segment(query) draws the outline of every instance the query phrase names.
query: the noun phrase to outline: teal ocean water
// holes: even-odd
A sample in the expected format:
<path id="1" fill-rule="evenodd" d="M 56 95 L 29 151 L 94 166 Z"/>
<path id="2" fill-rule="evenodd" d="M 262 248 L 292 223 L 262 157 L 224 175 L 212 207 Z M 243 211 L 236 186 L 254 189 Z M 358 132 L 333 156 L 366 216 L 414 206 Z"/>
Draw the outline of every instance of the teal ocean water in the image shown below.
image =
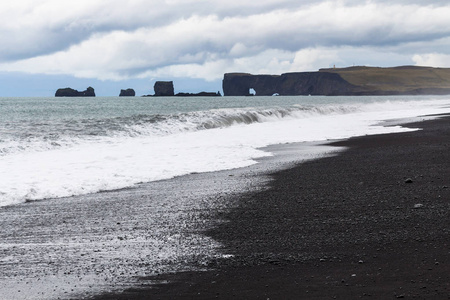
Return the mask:
<path id="1" fill-rule="evenodd" d="M 259 149 L 270 144 L 316 141 L 345 138 L 360 135 L 409 130 L 399 126 L 385 127 L 379 124 L 382 120 L 413 117 L 428 114 L 444 113 L 450 110 L 450 97 L 443 96 L 349 97 L 321 97 L 317 96 L 301 97 L 185 97 L 150 98 L 134 97 L 58 98 L 0 98 L 0 206 L 22 203 L 28 201 L 84 194 L 129 187 L 139 183 L 165 179 L 190 173 L 207 172 L 241 167 L 254 164 L 256 158 L 272 155 Z"/>

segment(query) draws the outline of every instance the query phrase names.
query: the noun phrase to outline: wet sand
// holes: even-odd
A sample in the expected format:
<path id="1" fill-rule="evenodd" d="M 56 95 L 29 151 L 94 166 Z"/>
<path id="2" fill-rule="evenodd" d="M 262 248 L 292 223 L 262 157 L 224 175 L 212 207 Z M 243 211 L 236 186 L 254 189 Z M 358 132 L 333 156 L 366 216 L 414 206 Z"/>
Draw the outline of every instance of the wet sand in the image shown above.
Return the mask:
<path id="1" fill-rule="evenodd" d="M 277 156 L 260 158 L 260 163 L 245 168 L 209 173 L 191 174 L 171 179 L 140 184 L 126 189 L 64 198 L 36 201 L 0 208 L 0 299 L 11 300 L 88 299 L 102 293 L 119 293 L 132 287 L 144 288 L 165 281 L 164 279 L 144 280 L 139 279 L 159 274 L 206 269 L 209 262 L 226 254 L 219 243 L 203 233 L 224 221 L 217 215 L 224 215 L 237 205 L 241 194 L 250 191 L 256 192 L 266 189 L 269 181 L 268 170 L 283 169 L 290 164 L 323 155 L 336 148 L 304 143 L 300 145 L 291 144 L 267 151 L 277 151 Z"/>
<path id="2" fill-rule="evenodd" d="M 195 271 L 140 278 L 140 282 L 169 282 L 139 289 L 128 289 L 121 293 L 105 294 L 94 299 L 366 299 L 450 299 L 450 117 L 407 125 L 424 129 L 420 131 L 353 138 L 331 144 L 349 148 L 339 155 L 307 162 L 273 174 L 268 189 L 240 195 L 233 208 L 209 216 L 222 222 L 207 231 L 207 235 L 222 244 L 221 252 L 234 256 L 209 260 L 204 271 Z"/>

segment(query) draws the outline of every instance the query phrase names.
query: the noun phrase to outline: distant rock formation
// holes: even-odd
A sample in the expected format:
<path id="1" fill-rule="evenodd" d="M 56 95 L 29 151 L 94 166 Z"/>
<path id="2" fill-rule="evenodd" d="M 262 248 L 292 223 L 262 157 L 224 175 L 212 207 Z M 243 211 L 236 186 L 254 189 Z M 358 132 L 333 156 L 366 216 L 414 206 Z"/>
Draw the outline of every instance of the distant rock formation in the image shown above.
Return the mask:
<path id="1" fill-rule="evenodd" d="M 338 74 L 311 72 L 305 72 L 303 73 L 288 73 L 280 75 L 253 75 L 245 73 L 231 73 L 225 74 L 223 81 L 223 90 L 225 96 L 247 96 L 251 95 L 249 91 L 253 89 L 258 96 L 271 96 L 276 94 L 281 95 L 336 95 L 349 94 L 353 86 L 341 78 Z"/>
<path id="2" fill-rule="evenodd" d="M 205 91 L 198 93 L 185 93 L 181 92 L 176 94 L 175 96 L 190 97 L 196 96 L 199 97 L 210 97 L 221 96 L 221 93 L 218 91 L 217 93 L 211 92 L 203 92 Z"/>
<path id="3" fill-rule="evenodd" d="M 144 95 L 144 97 L 150 97 L 154 96 L 159 97 L 168 96 L 189 97 L 206 97 L 221 96 L 221 93 L 219 91 L 216 93 L 212 92 L 208 92 L 190 93 L 186 93 L 182 92 L 178 93 L 175 96 L 174 92 L 174 88 L 173 81 L 158 81 L 154 83 L 154 88 L 155 94 L 153 95 Z"/>
<path id="4" fill-rule="evenodd" d="M 258 96 L 285 95 L 325 95 L 329 96 L 338 95 L 414 95 L 437 94 L 450 94 L 450 69 L 409 66 L 389 68 L 359 67 L 322 69 L 317 72 L 286 73 L 279 75 L 255 75 L 244 73 L 228 73 L 224 75 L 223 84 L 224 96 L 249 96 L 252 88 Z"/>
<path id="5" fill-rule="evenodd" d="M 81 91 L 81 92 L 71 88 L 61 88 L 56 91 L 55 96 L 56 97 L 93 97 L 97 96 L 95 94 L 94 88 L 90 87 L 88 87 L 85 91 Z"/>
<path id="6" fill-rule="evenodd" d="M 135 92 L 134 89 L 128 88 L 130 89 L 123 90 L 125 89 L 121 89 L 120 94 L 119 96 L 122 97 L 133 97 L 135 96 Z"/>
<path id="7" fill-rule="evenodd" d="M 174 96 L 174 90 L 173 81 L 156 81 L 154 85 L 155 96 Z"/>

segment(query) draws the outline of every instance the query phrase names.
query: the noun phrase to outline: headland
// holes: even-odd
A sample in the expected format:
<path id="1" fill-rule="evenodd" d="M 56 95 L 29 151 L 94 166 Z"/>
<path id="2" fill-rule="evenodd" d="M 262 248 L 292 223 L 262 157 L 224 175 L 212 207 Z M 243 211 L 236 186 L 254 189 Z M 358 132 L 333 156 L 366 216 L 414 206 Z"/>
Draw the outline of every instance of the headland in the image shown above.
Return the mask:
<path id="1" fill-rule="evenodd" d="M 224 75 L 223 84 L 223 91 L 225 96 L 249 96 L 252 88 L 258 96 L 287 95 L 324 95 L 328 96 L 351 95 L 441 95 L 450 94 L 450 68 L 440 68 L 409 66 L 405 66 L 386 68 L 362 66 L 358 67 L 321 69 L 316 72 L 306 72 L 286 73 L 279 75 L 254 75 L 246 73 L 228 73 Z"/>

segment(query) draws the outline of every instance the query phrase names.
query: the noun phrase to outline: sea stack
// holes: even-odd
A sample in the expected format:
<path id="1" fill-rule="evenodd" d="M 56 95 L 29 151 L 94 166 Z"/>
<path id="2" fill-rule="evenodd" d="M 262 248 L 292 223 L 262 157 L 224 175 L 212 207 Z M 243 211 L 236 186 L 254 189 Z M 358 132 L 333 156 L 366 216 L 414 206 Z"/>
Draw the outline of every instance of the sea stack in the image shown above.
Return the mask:
<path id="1" fill-rule="evenodd" d="M 174 96 L 174 90 L 173 81 L 156 81 L 154 85 L 155 96 Z"/>
<path id="2" fill-rule="evenodd" d="M 128 88 L 130 89 L 123 90 L 125 89 L 121 89 L 119 96 L 122 97 L 133 97 L 135 96 L 135 92 L 134 89 Z"/>
<path id="3" fill-rule="evenodd" d="M 74 89 L 67 87 L 69 88 L 61 88 L 56 91 L 55 96 L 56 97 L 93 97 L 97 96 L 95 94 L 94 88 L 90 87 L 88 87 L 85 91 L 81 91 L 81 92 Z"/>

